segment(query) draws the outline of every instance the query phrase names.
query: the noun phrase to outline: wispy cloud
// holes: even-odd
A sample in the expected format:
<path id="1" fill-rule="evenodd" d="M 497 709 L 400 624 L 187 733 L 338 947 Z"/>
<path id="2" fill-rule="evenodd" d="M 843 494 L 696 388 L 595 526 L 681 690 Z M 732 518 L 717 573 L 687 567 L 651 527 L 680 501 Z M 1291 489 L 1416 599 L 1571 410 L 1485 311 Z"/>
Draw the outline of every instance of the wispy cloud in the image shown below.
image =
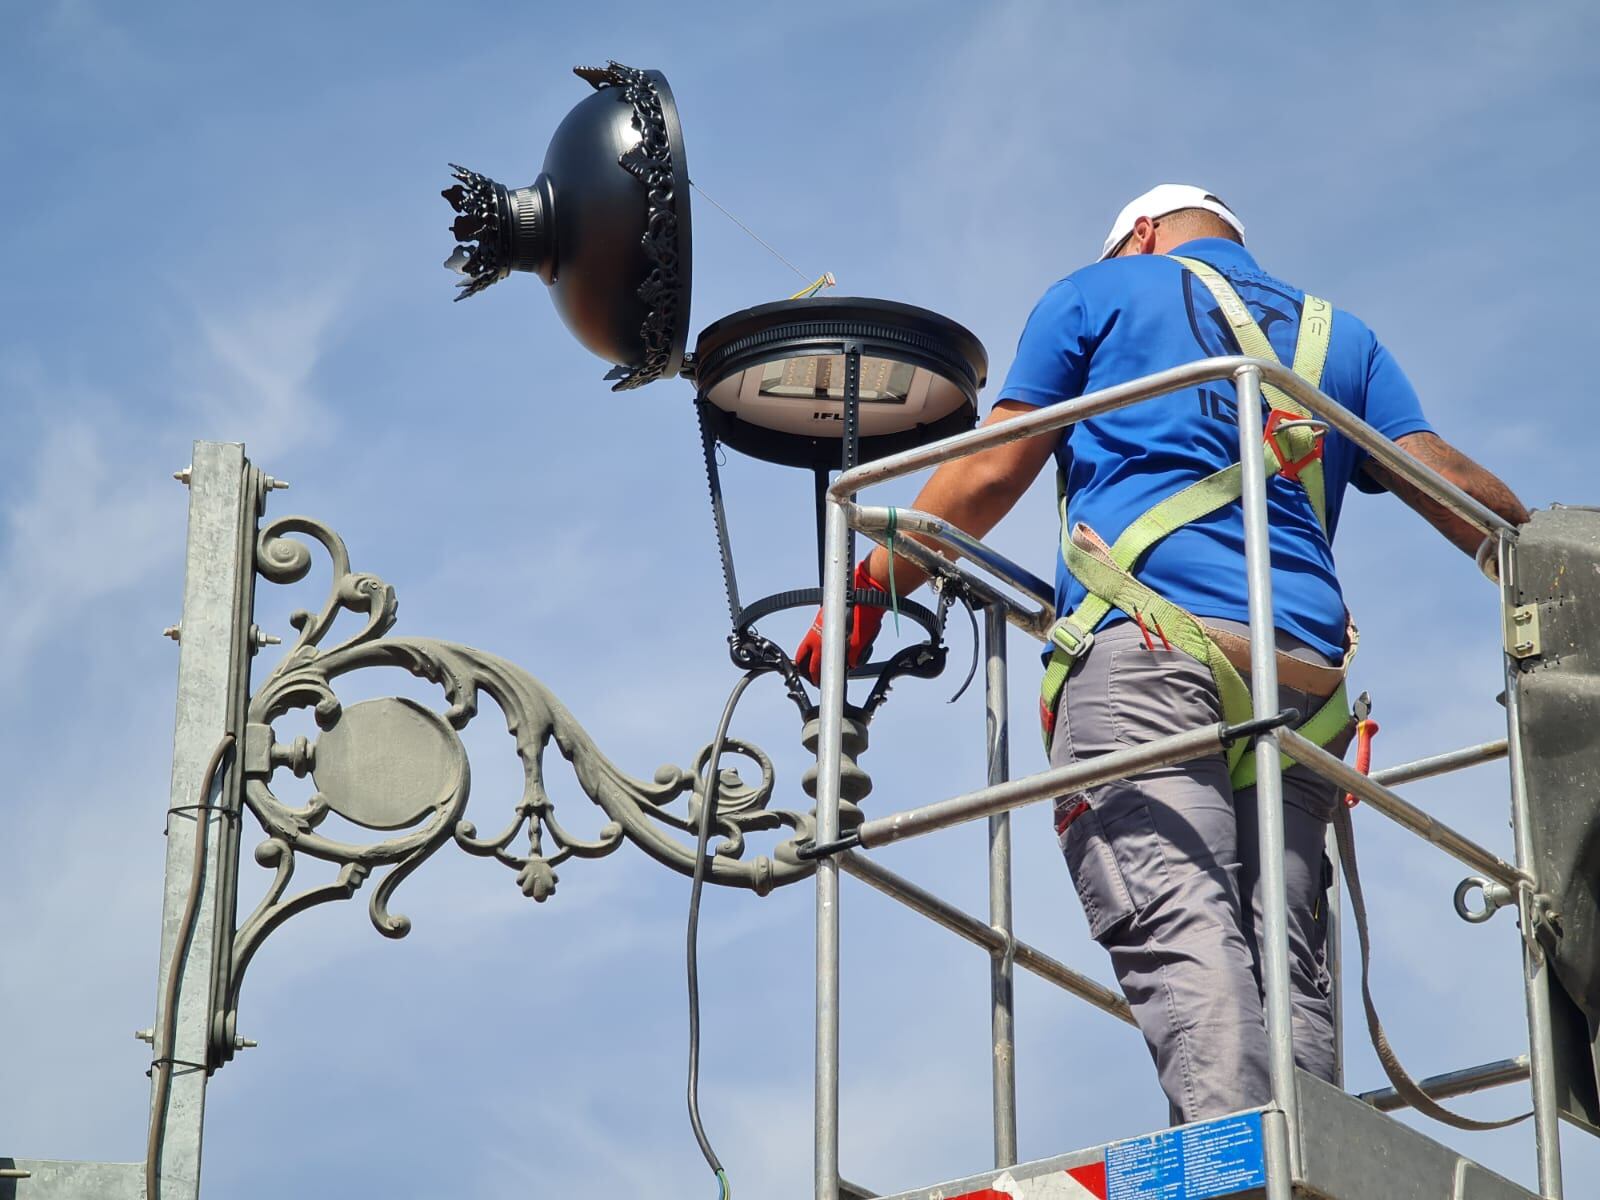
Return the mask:
<path id="1" fill-rule="evenodd" d="M 171 541 L 160 537 L 172 512 L 154 480 L 128 473 L 102 428 L 76 419 L 47 430 L 33 457 L 31 475 L 0 510 L 5 536 L 0 541 L 0 609 L 7 617 L 0 625 L 0 682 L 11 685 L 30 668 L 39 652 L 51 640 L 84 620 L 113 596 L 143 581 L 156 569 L 173 564 L 176 554 L 152 550 Z"/>
<path id="2" fill-rule="evenodd" d="M 199 436 L 246 442 L 254 456 L 269 455 L 290 443 L 321 443 L 338 429 L 334 412 L 316 388 L 314 374 L 337 333 L 348 295 L 348 285 L 324 282 L 280 285 L 273 292 L 254 294 L 242 302 L 195 305 L 193 341 L 177 353 L 177 366 L 191 413 L 185 424 Z"/>
<path id="3" fill-rule="evenodd" d="M 182 463 L 171 460 L 174 445 L 186 445 L 194 432 L 229 440 L 244 438 L 268 450 L 292 437 L 321 436 L 328 431 L 328 409 L 313 387 L 314 373 L 329 343 L 341 309 L 338 289 L 326 288 L 295 302 L 250 304 L 241 308 L 213 302 L 197 307 L 172 361 L 118 381 L 117 394 L 83 382 L 81 364 L 54 370 L 46 364 L 8 365 L 5 395 L 19 419 L 25 412 L 42 425 L 37 445 L 18 461 L 23 471 L 0 487 L 0 602 L 0 681 L 14 682 L 48 644 L 116 596 L 124 595 L 181 562 L 181 543 L 171 536 L 181 494 L 168 477 Z M 187 380 L 191 413 L 163 413 L 154 421 L 134 421 L 128 416 L 145 399 L 160 394 L 173 374 Z"/>

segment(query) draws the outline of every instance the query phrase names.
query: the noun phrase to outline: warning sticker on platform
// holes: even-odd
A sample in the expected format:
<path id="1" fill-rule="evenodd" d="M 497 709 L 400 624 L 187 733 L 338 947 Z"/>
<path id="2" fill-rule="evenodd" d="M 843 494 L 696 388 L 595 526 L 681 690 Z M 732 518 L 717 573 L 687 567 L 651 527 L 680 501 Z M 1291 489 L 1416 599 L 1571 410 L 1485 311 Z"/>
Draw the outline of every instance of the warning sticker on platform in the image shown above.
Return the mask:
<path id="1" fill-rule="evenodd" d="M 1187 1126 L 1113 1145 L 1105 1153 L 1107 1200 L 1212 1200 L 1266 1184 L 1260 1113 L 1254 1113 Z"/>
<path id="2" fill-rule="evenodd" d="M 1098 1162 L 1017 1180 L 1008 1172 L 1004 1172 L 987 1187 L 955 1197 L 950 1200 L 1107 1200 L 1104 1163 Z"/>

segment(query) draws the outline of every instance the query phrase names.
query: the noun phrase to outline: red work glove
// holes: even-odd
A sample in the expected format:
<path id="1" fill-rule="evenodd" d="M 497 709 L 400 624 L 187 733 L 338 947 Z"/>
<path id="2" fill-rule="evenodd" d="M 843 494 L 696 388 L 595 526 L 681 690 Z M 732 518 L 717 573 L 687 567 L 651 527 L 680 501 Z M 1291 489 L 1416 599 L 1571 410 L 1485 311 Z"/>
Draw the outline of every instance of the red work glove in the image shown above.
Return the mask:
<path id="1" fill-rule="evenodd" d="M 853 668 L 866 659 L 884 620 L 885 610 L 882 606 L 857 604 L 852 606 L 847 648 L 847 666 Z M 795 652 L 794 661 L 797 668 L 815 684 L 819 683 L 821 665 L 823 616 L 820 609 L 815 621 Z M 851 585 L 853 590 L 871 590 L 887 592 L 888 587 L 871 576 L 867 568 L 867 559 L 857 564 Z"/>

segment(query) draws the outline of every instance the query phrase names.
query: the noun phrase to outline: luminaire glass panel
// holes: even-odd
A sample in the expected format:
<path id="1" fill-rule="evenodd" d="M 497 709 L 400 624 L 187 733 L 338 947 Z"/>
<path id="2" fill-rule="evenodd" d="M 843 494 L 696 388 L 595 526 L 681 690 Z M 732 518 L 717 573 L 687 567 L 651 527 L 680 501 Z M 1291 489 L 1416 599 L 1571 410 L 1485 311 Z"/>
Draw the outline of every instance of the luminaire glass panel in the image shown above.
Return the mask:
<path id="1" fill-rule="evenodd" d="M 764 365 L 758 393 L 762 398 L 842 401 L 844 396 L 844 356 L 809 355 L 781 360 Z M 910 364 L 883 358 L 866 357 L 861 360 L 861 403 L 886 404 L 904 404 L 909 396 L 916 368 Z"/>

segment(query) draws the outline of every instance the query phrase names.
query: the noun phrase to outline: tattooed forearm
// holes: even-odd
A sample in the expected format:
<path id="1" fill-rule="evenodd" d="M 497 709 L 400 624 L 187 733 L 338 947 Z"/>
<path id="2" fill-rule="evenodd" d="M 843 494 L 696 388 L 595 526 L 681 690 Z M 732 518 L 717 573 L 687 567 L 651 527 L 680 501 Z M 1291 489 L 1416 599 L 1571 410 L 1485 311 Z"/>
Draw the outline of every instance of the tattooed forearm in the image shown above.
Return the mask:
<path id="1" fill-rule="evenodd" d="M 1397 445 L 1412 457 L 1453 483 L 1485 506 L 1513 524 L 1520 525 L 1529 519 L 1530 513 L 1511 490 L 1497 477 L 1432 433 L 1416 433 L 1398 439 Z M 1370 458 L 1363 468 L 1367 474 L 1421 515 L 1468 555 L 1474 554 L 1483 539 L 1482 533 L 1396 474 Z"/>

